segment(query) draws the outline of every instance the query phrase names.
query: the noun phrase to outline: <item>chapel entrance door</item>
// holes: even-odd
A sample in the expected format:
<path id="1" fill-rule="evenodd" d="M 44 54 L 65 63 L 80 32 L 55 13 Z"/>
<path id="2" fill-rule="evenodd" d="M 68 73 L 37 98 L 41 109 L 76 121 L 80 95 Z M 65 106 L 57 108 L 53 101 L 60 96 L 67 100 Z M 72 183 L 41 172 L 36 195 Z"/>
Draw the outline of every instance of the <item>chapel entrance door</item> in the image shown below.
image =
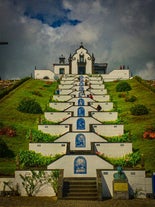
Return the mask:
<path id="1" fill-rule="evenodd" d="M 86 74 L 85 67 L 86 66 L 78 66 L 78 74 Z"/>

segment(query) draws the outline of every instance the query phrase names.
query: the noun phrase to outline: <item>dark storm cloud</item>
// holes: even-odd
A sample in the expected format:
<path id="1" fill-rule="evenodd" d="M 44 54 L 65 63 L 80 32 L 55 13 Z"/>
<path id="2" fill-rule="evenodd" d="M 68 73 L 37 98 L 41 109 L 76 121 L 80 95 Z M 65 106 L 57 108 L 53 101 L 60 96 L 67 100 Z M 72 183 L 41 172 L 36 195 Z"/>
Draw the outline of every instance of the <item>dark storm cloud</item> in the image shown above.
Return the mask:
<path id="1" fill-rule="evenodd" d="M 0 45 L 0 77 L 7 78 L 23 77 L 32 74 L 35 66 L 42 68 L 52 68 L 52 64 L 58 60 L 59 55 L 63 53 L 67 59 L 69 54 L 73 52 L 79 45 L 82 40 L 84 45 L 89 51 L 94 53 L 97 62 L 108 62 L 108 67 L 109 71 L 118 68 L 121 64 L 129 65 L 134 75 L 140 75 L 145 79 L 155 78 L 155 51 L 154 47 L 155 39 L 155 16 L 154 12 L 155 4 L 155 0 L 84 0 L 35 0 L 0 0 L 0 21 L 1 25 L 0 32 L 0 41 L 8 41 L 9 45 Z"/>

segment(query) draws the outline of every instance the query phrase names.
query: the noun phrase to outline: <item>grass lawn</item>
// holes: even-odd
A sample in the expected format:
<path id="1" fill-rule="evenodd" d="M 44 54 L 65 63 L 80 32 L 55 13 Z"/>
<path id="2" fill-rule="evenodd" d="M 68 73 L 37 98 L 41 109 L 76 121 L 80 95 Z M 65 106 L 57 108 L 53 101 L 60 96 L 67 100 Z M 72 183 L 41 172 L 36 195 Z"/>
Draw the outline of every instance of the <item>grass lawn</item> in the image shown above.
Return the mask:
<path id="1" fill-rule="evenodd" d="M 155 93 L 154 93 L 149 89 L 145 87 L 141 84 L 135 79 L 134 78 L 126 81 L 131 85 L 132 89 L 132 90 L 128 92 L 129 93 L 125 92 L 124 93 L 129 95 L 133 95 L 137 97 L 137 100 L 134 102 L 127 102 L 126 103 L 125 98 L 119 97 L 120 92 L 116 92 L 116 86 L 119 82 L 113 82 L 105 83 L 106 87 L 111 98 L 119 114 L 120 119 L 122 120 L 124 125 L 125 131 L 129 131 L 131 134 L 131 136 L 133 144 L 133 149 L 137 150 L 138 149 L 139 149 L 141 154 L 143 154 L 143 158 L 145 162 L 145 167 L 146 171 L 151 172 L 155 171 L 155 139 L 153 140 L 144 140 L 143 137 L 143 133 L 147 128 L 151 126 L 155 126 Z M 147 115 L 135 116 L 130 114 L 130 108 L 136 104 L 142 104 L 146 106 L 149 110 L 149 114 Z"/>
<path id="2" fill-rule="evenodd" d="M 14 137 L 10 137 L 5 135 L 1 135 L 0 138 L 4 140 L 7 144 L 9 148 L 13 151 L 15 155 L 22 149 L 28 149 L 28 145 L 29 141 L 25 139 L 25 136 L 28 130 L 33 128 L 37 129 L 37 125 L 39 118 L 42 114 L 28 114 L 20 112 L 16 109 L 19 103 L 23 98 L 28 97 L 34 98 L 41 106 L 43 110 L 44 111 L 49 102 L 50 97 L 52 96 L 58 84 L 57 82 L 53 82 L 53 83 L 37 80 L 30 79 L 14 90 L 2 99 L 0 101 L 0 122 L 5 126 L 11 126 L 16 129 L 16 134 L 18 134 Z M 15 165 L 15 158 L 0 158 L 0 174 L 12 174 L 14 173 Z M 36 95 L 39 90 L 39 95 Z"/>

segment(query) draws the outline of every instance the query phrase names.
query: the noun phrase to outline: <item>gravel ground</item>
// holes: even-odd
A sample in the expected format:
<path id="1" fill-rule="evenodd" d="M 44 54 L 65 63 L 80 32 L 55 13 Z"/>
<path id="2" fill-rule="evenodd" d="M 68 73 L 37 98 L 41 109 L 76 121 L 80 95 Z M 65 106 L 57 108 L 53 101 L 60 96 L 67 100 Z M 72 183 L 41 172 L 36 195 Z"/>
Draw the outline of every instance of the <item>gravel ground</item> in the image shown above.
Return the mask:
<path id="1" fill-rule="evenodd" d="M 43 197 L 45 198 L 39 197 L 0 197 L 0 207 L 155 207 L 155 200 L 151 199 L 143 199 L 123 200 L 116 200 L 112 199 L 103 201 L 92 201 L 72 200 L 58 200 L 58 202 L 55 198 Z"/>

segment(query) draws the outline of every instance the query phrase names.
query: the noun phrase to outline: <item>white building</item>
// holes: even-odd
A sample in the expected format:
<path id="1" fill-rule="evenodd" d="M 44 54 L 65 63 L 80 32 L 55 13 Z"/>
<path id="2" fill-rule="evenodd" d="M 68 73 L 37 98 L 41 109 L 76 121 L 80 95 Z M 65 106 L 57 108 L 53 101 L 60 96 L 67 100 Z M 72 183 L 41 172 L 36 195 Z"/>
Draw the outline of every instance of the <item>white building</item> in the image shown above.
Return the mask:
<path id="1" fill-rule="evenodd" d="M 130 75 L 129 70 L 119 69 L 120 70 L 115 70 L 107 74 L 107 68 L 108 64 L 106 63 L 96 63 L 95 60 L 94 53 L 90 54 L 86 48 L 84 47 L 82 43 L 81 43 L 80 47 L 76 49 L 74 53 L 69 55 L 68 61 L 66 61 L 66 59 L 62 54 L 59 58 L 59 63 L 55 63 L 53 64 L 53 68 L 52 70 L 46 69 L 39 70 L 35 68 L 34 75 L 35 79 L 50 79 L 54 80 L 57 77 L 59 77 L 64 74 L 71 74 L 75 75 L 80 74 L 89 74 L 87 75 L 96 74 L 101 74 L 104 80 L 107 81 L 120 80 L 124 80 L 129 79 Z"/>

